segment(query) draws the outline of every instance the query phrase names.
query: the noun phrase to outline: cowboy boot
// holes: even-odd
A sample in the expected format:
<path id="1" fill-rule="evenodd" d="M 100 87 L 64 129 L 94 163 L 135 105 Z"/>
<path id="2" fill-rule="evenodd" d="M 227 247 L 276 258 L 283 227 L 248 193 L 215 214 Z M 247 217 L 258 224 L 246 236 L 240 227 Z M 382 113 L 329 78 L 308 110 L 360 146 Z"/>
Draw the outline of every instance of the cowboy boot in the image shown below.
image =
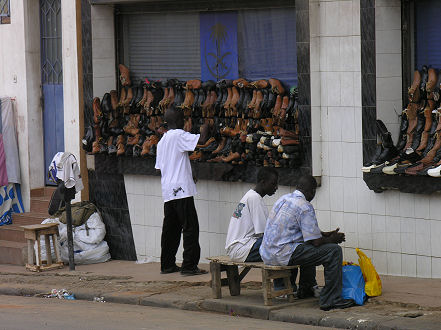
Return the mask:
<path id="1" fill-rule="evenodd" d="M 281 95 L 277 95 L 276 100 L 274 107 L 271 112 L 272 113 L 273 121 L 277 121 L 278 118 L 281 110 L 282 102 L 283 99 Z"/>
<path id="2" fill-rule="evenodd" d="M 284 94 L 285 90 L 282 85 L 280 81 L 279 80 L 274 78 L 270 78 L 268 81 L 271 86 L 271 92 L 275 94 Z"/>
<path id="3" fill-rule="evenodd" d="M 153 107 L 154 95 L 150 89 L 147 89 L 147 98 L 144 104 L 144 109 L 147 116 L 151 116 L 153 112 L 154 108 Z"/>
<path id="4" fill-rule="evenodd" d="M 143 94 L 141 99 L 136 106 L 141 108 L 140 113 L 146 114 L 146 108 L 145 110 L 144 105 L 147 100 L 148 93 L 148 89 L 147 86 L 144 85 L 143 88 Z"/>
<path id="5" fill-rule="evenodd" d="M 235 117 L 238 115 L 238 111 L 237 106 L 239 101 L 240 95 L 239 90 L 235 87 L 233 87 L 231 88 L 232 92 L 232 98 L 230 103 L 231 115 Z"/>
<path id="6" fill-rule="evenodd" d="M 202 87 L 202 83 L 201 80 L 197 79 L 193 79 L 195 80 L 190 80 L 186 82 L 184 89 L 200 89 Z"/>
<path id="7" fill-rule="evenodd" d="M 123 105 L 125 101 L 127 94 L 127 92 L 125 88 L 123 86 L 121 89 L 120 97 L 118 102 L 118 106 L 119 108 L 123 108 Z"/>
<path id="8" fill-rule="evenodd" d="M 255 107 L 256 103 L 257 94 L 257 90 L 253 90 L 252 97 L 249 103 L 248 103 L 246 107 L 249 111 L 250 112 L 252 113 L 252 109 Z"/>
<path id="9" fill-rule="evenodd" d="M 223 150 L 225 146 L 227 141 L 227 137 L 222 137 L 222 139 L 220 143 L 219 143 L 217 148 L 211 153 L 213 154 L 217 154 Z"/>
<path id="10" fill-rule="evenodd" d="M 253 109 L 253 118 L 258 119 L 261 117 L 261 106 L 263 99 L 263 94 L 261 90 L 257 90 L 256 97 L 256 101 L 255 105 Z"/>
<path id="11" fill-rule="evenodd" d="M 288 96 L 284 96 L 282 99 L 282 102 L 281 109 L 278 115 L 277 120 L 277 124 L 281 126 L 283 126 L 285 122 L 287 113 L 287 109 L 289 104 L 289 98 Z"/>
<path id="12" fill-rule="evenodd" d="M 409 103 L 418 103 L 420 99 L 420 90 L 419 86 L 421 82 L 421 75 L 419 71 L 417 69 L 414 73 L 414 78 L 411 87 L 408 88 L 408 95 Z"/>
<path id="13" fill-rule="evenodd" d="M 423 131 L 421 135 L 421 139 L 418 147 L 416 150 L 417 153 L 422 154 L 422 153 L 425 149 L 428 143 L 429 139 L 429 133 L 432 126 L 432 110 L 434 110 L 435 106 L 435 102 L 431 100 L 428 100 L 426 106 L 424 110 L 425 123 Z"/>
<path id="14" fill-rule="evenodd" d="M 101 108 L 100 99 L 97 97 L 96 96 L 93 100 L 92 108 L 93 108 L 94 117 L 93 117 L 95 125 L 100 123 L 103 116 L 103 114 Z"/>
<path id="15" fill-rule="evenodd" d="M 119 68 L 120 76 L 119 75 L 120 81 L 122 86 L 130 86 L 131 84 L 129 70 L 125 65 L 121 64 L 119 64 Z"/>
<path id="16" fill-rule="evenodd" d="M 398 139 L 396 146 L 396 149 L 400 151 L 405 147 L 407 140 L 407 132 L 408 124 L 407 113 L 407 109 L 406 109 L 404 110 L 403 110 L 401 115 L 399 116 L 401 117 L 400 124 L 400 131 Z"/>
<path id="17" fill-rule="evenodd" d="M 131 87 L 130 86 L 127 90 L 126 98 L 125 99 L 122 105 L 123 107 L 123 114 L 125 115 L 130 114 L 130 103 L 133 97 L 133 91 Z"/>
<path id="18" fill-rule="evenodd" d="M 250 85 L 257 89 L 263 89 L 268 87 L 269 85 L 268 81 L 266 80 L 262 79 L 260 80 L 254 81 L 250 83 Z"/>
<path id="19" fill-rule="evenodd" d="M 404 150 L 411 147 L 413 142 L 414 134 L 415 133 L 418 122 L 417 114 L 418 108 L 417 104 L 413 103 L 410 103 L 407 109 L 405 109 L 407 118 L 408 120 L 408 126 L 406 134 L 406 144 L 404 148 Z"/>

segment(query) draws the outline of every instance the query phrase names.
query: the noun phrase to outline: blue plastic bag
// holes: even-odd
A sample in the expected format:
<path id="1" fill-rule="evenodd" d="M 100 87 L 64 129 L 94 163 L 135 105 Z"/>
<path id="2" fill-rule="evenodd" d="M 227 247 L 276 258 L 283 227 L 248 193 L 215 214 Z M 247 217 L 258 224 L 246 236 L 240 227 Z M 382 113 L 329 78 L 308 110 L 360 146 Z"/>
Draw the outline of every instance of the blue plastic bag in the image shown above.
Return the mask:
<path id="1" fill-rule="evenodd" d="M 360 266 L 352 265 L 345 265 L 342 269 L 342 281 L 343 285 L 341 297 L 344 299 L 353 299 L 357 305 L 363 305 L 366 298 L 365 287 L 365 282 L 361 270 Z"/>

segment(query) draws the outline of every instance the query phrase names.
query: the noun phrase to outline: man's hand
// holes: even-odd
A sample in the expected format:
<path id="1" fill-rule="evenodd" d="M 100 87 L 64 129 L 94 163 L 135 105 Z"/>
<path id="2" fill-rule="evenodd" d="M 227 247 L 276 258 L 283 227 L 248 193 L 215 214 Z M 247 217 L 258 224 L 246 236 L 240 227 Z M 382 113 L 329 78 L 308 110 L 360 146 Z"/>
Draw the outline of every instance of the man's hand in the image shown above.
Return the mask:
<path id="1" fill-rule="evenodd" d="M 334 243 L 339 244 L 345 241 L 345 234 L 343 233 L 339 233 L 337 229 L 336 231 L 331 232 L 331 235 L 329 237 Z"/>
<path id="2" fill-rule="evenodd" d="M 334 233 L 340 232 L 339 231 L 340 228 L 338 226 L 335 230 L 327 232 L 323 232 L 323 231 L 321 232 L 322 236 L 327 237 L 331 236 Z"/>
<path id="3" fill-rule="evenodd" d="M 333 231 L 327 232 L 322 232 L 322 237 L 314 240 L 308 241 L 308 243 L 312 244 L 317 247 L 318 246 L 323 245 L 321 244 L 332 243 L 339 244 L 345 241 L 345 234 L 339 232 L 339 228 L 338 228 Z"/>

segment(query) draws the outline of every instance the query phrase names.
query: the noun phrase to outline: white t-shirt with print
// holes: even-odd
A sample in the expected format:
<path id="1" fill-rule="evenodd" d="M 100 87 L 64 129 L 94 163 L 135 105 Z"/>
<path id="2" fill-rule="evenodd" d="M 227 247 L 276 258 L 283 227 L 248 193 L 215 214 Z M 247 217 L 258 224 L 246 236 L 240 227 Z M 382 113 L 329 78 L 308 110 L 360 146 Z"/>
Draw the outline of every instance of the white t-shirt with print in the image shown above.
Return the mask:
<path id="1" fill-rule="evenodd" d="M 268 210 L 263 202 L 263 198 L 255 191 L 251 189 L 243 196 L 235 210 L 230 220 L 225 247 L 227 254 L 233 261 L 240 262 L 244 262 L 249 254 L 252 247 L 257 240 L 257 234 L 263 234 L 265 228 L 268 215 Z"/>
<path id="2" fill-rule="evenodd" d="M 156 163 L 155 168 L 161 170 L 161 177 L 162 193 L 164 202 L 176 199 L 180 199 L 196 195 L 196 186 L 193 179 L 191 167 L 188 152 L 195 149 L 200 136 L 199 134 L 192 134 L 180 129 L 171 129 L 166 132 L 158 143 L 157 148 Z"/>

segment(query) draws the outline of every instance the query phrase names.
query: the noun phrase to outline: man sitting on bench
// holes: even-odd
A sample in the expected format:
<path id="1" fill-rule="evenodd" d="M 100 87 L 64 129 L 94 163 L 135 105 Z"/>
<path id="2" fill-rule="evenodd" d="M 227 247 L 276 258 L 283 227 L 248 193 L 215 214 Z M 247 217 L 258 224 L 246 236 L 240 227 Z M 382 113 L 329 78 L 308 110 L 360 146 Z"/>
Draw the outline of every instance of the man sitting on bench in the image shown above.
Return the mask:
<path id="1" fill-rule="evenodd" d="M 259 170 L 257 177 L 257 183 L 254 189 L 250 189 L 241 199 L 232 216 L 229 225 L 227 236 L 225 249 L 231 260 L 237 262 L 262 262 L 259 250 L 268 215 L 268 210 L 263 202 L 263 198 L 266 194 L 270 196 L 275 193 L 278 187 L 278 173 L 274 168 L 264 167 Z"/>
<path id="2" fill-rule="evenodd" d="M 330 232 L 320 232 L 314 209 L 310 202 L 315 196 L 317 184 L 313 176 L 308 175 L 300 178 L 296 190 L 292 193 L 284 195 L 276 202 L 271 211 L 268 219 L 260 249 L 261 257 L 266 265 L 300 265 L 300 277 L 298 295 L 305 297 L 314 295 L 313 288 L 316 284 L 316 265 L 324 265 L 325 286 L 320 293 L 319 303 L 322 310 L 328 310 L 336 308 L 345 308 L 353 306 L 354 302 L 350 299 L 341 299 L 342 283 L 342 249 L 338 244 L 345 240 L 345 235 L 338 232 L 339 228 Z"/>

